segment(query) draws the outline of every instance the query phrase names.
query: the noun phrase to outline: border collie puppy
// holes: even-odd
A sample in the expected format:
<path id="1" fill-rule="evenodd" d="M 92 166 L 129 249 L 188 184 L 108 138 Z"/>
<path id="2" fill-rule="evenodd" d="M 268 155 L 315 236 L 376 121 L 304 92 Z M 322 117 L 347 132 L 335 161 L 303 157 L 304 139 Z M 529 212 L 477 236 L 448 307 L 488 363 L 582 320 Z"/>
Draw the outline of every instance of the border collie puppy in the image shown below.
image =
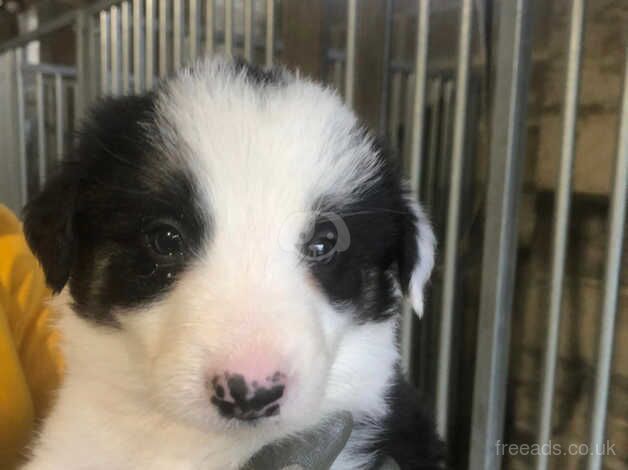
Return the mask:
<path id="1" fill-rule="evenodd" d="M 89 114 L 71 158 L 25 210 L 25 232 L 31 248 L 41 262 L 54 296 L 68 369 L 55 406 L 39 436 L 27 469 L 238 469 L 265 443 L 309 429 L 337 410 L 351 411 L 356 423 L 351 437 L 333 469 L 373 469 L 381 456 L 392 456 L 403 469 L 441 469 L 442 449 L 428 416 L 421 411 L 414 391 L 401 380 L 396 339 L 400 296 L 406 293 L 416 311 L 422 311 L 423 289 L 433 265 L 434 235 L 421 209 L 408 195 L 389 161 L 334 92 L 281 69 L 263 70 L 242 63 L 216 60 L 201 62 L 144 95 L 105 99 Z"/>

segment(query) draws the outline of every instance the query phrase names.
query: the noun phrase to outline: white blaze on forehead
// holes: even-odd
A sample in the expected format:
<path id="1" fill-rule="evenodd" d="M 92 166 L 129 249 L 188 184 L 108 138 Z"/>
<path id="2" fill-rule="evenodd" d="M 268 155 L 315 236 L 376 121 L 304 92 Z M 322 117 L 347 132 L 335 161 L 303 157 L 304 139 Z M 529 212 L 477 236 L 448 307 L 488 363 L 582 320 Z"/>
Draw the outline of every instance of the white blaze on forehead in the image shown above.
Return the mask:
<path id="1" fill-rule="evenodd" d="M 159 124 L 165 134 L 165 152 L 172 158 L 183 158 L 201 187 L 216 227 L 220 228 L 222 224 L 241 224 L 250 230 L 274 227 L 295 212 L 306 211 L 321 197 L 348 202 L 371 185 L 378 171 L 378 160 L 368 139 L 364 137 L 352 112 L 346 108 L 334 93 L 310 82 L 286 74 L 286 82 L 278 85 L 260 85 L 247 78 L 245 72 L 238 72 L 228 63 L 221 60 L 200 63 L 171 82 L 158 99 Z"/>

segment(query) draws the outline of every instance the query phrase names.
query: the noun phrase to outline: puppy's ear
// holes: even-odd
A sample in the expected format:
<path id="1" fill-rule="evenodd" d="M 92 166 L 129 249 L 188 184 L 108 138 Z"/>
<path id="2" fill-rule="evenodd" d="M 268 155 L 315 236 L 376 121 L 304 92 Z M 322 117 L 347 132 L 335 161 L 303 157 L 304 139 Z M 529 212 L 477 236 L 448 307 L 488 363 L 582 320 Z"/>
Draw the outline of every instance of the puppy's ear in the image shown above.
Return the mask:
<path id="1" fill-rule="evenodd" d="M 401 284 L 415 312 L 421 317 L 423 312 L 424 302 L 424 287 L 430 276 L 434 265 L 435 247 L 435 237 L 430 223 L 419 204 L 409 194 L 404 197 L 405 211 L 406 215 L 403 220 L 402 238 L 398 262 Z"/>
<path id="2" fill-rule="evenodd" d="M 43 268 L 48 286 L 56 293 L 61 291 L 68 280 L 73 262 L 75 249 L 74 218 L 77 188 L 77 180 L 73 170 L 70 166 L 66 166 L 56 175 L 49 180 L 42 191 L 28 203 L 24 210 L 24 230 L 27 242 Z"/>

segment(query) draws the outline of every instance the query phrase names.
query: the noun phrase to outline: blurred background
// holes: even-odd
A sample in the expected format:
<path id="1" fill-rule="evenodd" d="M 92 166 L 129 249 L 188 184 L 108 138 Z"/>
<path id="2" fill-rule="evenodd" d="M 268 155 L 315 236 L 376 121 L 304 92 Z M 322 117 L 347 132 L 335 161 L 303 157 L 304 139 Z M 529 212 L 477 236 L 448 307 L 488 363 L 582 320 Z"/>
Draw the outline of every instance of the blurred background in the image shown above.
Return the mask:
<path id="1" fill-rule="evenodd" d="M 437 265 L 429 290 L 426 313 L 421 321 L 405 311 L 400 339 L 406 371 L 435 412 L 438 428 L 450 447 L 455 468 L 627 469 L 628 463 L 628 251 L 625 241 L 628 144 L 627 64 L 628 52 L 628 0 L 139 0 L 89 2 L 78 0 L 0 0 L 0 202 L 18 212 L 72 145 L 76 127 L 89 104 L 103 95 L 143 92 L 197 57 L 214 54 L 237 55 L 262 65 L 285 64 L 334 87 L 374 133 L 386 139 L 432 219 L 439 242 Z M 544 444 L 562 444 L 561 456 L 501 452 L 497 444 Z M 589 444 L 589 454 L 567 450 L 570 444 Z M 615 448 L 605 456 L 600 444 L 608 440 Z"/>

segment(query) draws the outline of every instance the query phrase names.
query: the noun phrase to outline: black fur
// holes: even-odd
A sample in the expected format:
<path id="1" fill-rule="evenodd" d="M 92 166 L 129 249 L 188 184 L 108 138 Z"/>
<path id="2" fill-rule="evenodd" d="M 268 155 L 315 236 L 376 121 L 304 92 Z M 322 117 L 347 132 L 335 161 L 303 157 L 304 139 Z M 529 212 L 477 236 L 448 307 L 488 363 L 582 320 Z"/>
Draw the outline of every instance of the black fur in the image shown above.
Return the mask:
<path id="1" fill-rule="evenodd" d="M 78 314 L 101 323 L 116 324 L 110 312 L 116 306 L 136 306 L 157 298 L 167 290 L 193 253 L 200 248 L 201 240 L 208 232 L 208 218 L 197 204 L 195 187 L 185 168 L 175 167 L 159 147 L 159 132 L 155 129 L 154 95 L 150 93 L 142 96 L 103 100 L 93 111 L 84 126 L 76 149 L 72 157 L 46 185 L 43 191 L 25 208 L 25 230 L 30 246 L 41 262 L 49 284 L 54 291 L 59 292 L 68 281 Z M 185 237 L 186 255 L 176 262 L 164 264 L 152 257 L 146 241 L 146 231 L 161 219 L 178 227 Z"/>
<path id="2" fill-rule="evenodd" d="M 412 270 L 418 260 L 416 241 L 416 217 L 408 206 L 405 190 L 402 186 L 397 169 L 377 145 L 373 150 L 379 153 L 382 164 L 378 182 L 363 194 L 358 202 L 342 207 L 327 204 L 324 200 L 319 202 L 314 209 L 324 213 L 329 212 L 339 215 L 348 229 L 351 238 L 349 247 L 344 251 L 339 251 L 330 261 L 323 263 L 311 262 L 312 272 L 330 299 L 336 302 L 351 302 L 356 308 L 359 322 L 380 321 L 387 319 L 398 312 L 394 277 L 399 278 L 403 291 L 407 290 Z"/>
<path id="3" fill-rule="evenodd" d="M 398 370 L 394 381 L 391 387 L 387 398 L 391 408 L 389 414 L 381 424 L 382 430 L 377 439 L 370 445 L 364 447 L 365 452 L 376 452 L 380 457 L 374 468 L 387 456 L 393 458 L 398 464 L 402 470 L 441 470 L 446 468 L 446 448 L 436 434 L 432 417 L 428 412 L 425 403 L 421 403 L 419 392 L 404 379 Z M 367 426 L 370 424 L 357 422 L 355 427 Z"/>

